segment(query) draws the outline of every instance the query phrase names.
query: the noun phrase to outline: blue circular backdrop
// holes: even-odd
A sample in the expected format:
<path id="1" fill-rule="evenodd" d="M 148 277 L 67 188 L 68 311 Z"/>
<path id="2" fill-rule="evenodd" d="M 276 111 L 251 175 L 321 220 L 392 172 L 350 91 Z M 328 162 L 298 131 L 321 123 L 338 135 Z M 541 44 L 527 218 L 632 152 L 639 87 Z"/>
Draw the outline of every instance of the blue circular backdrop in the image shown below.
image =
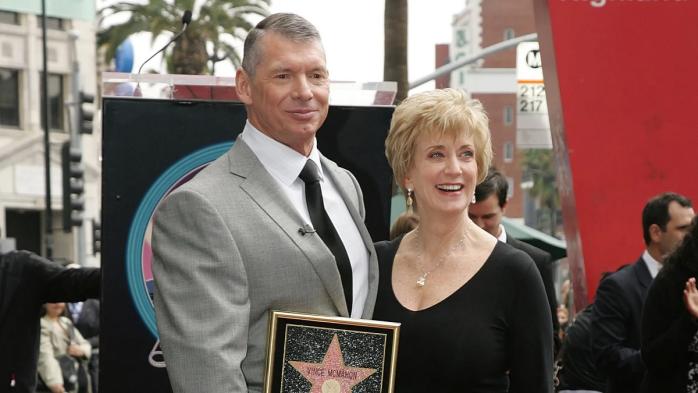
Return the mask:
<path id="1" fill-rule="evenodd" d="M 127 240 L 126 255 L 126 272 L 129 291 L 137 311 L 147 328 L 155 338 L 159 339 L 152 300 L 147 289 L 146 282 L 143 272 L 143 249 L 147 228 L 158 205 L 170 192 L 185 182 L 212 161 L 224 154 L 232 146 L 234 142 L 225 142 L 201 149 L 188 155 L 171 166 L 154 182 L 141 201 L 131 224 Z"/>

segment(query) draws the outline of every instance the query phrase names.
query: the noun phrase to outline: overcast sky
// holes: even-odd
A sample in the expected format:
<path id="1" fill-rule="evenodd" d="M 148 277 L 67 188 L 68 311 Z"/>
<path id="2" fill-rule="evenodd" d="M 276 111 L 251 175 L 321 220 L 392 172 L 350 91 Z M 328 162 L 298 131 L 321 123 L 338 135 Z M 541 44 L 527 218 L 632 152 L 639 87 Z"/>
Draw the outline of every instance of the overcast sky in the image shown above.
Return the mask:
<path id="1" fill-rule="evenodd" d="M 384 2 L 380 0 L 356 0 L 350 1 L 328 0 L 272 0 L 271 12 L 294 12 L 304 17 L 316 25 L 322 37 L 326 52 L 331 79 L 338 81 L 381 81 L 383 72 L 383 24 Z M 434 71 L 434 45 L 438 43 L 450 43 L 452 34 L 451 25 L 453 16 L 464 9 L 465 0 L 409 0 L 409 25 L 408 42 L 409 80 L 413 81 Z M 162 36 L 151 49 L 149 34 L 139 34 L 133 37 L 135 51 L 134 58 L 134 70 L 156 50 L 168 41 Z M 218 63 L 215 73 L 220 76 L 234 76 L 233 67 Z M 158 55 L 145 68 L 153 68 L 161 62 Z M 98 1 L 98 8 L 113 1 Z M 420 87 L 420 90 L 433 87 L 433 82 Z"/>

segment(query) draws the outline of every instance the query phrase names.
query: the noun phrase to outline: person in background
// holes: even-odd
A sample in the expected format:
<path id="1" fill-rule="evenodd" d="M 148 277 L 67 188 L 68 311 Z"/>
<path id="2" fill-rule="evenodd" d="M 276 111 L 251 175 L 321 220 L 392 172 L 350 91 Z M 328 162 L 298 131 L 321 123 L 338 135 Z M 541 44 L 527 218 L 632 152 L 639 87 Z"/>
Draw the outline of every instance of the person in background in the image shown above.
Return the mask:
<path id="1" fill-rule="evenodd" d="M 698 291 L 695 286 L 698 275 L 698 217 L 696 217 L 682 243 L 664 262 L 664 266 L 650 286 L 644 306 L 642 321 L 642 343 L 641 352 L 647 371 L 642 388 L 643 393 L 698 393 Z"/>
<path id="2" fill-rule="evenodd" d="M 565 333 L 570 321 L 569 319 L 570 315 L 569 311 L 572 306 L 572 302 L 571 283 L 570 279 L 565 279 L 560 286 L 560 301 L 557 308 L 557 320 L 559 323 L 560 328 L 559 333 L 560 340 L 563 340 Z"/>
<path id="3" fill-rule="evenodd" d="M 553 280 L 551 255 L 543 250 L 508 235 L 502 223 L 507 203 L 508 191 L 508 183 L 506 179 L 499 171 L 492 167 L 488 171 L 484 181 L 477 185 L 475 192 L 475 201 L 469 206 L 468 215 L 473 222 L 499 240 L 528 254 L 534 262 L 544 284 L 550 310 L 553 333 L 554 351 L 556 355 L 560 345 L 560 326 L 557 313 L 557 302 Z"/>
<path id="4" fill-rule="evenodd" d="M 67 303 L 67 316 L 85 339 L 90 343 L 91 349 L 91 354 L 88 365 L 91 383 L 92 393 L 98 393 L 99 346 L 100 303 L 98 299 L 88 299 L 84 301 Z M 81 268 L 76 264 L 69 264 L 67 268 Z"/>
<path id="5" fill-rule="evenodd" d="M 592 351 L 598 369 L 607 380 L 607 393 L 625 392 L 634 393 L 640 391 L 640 385 L 645 373 L 645 368 L 640 350 L 641 342 L 641 314 L 649 286 L 661 267 L 667 255 L 672 252 L 685 236 L 694 214 L 691 202 L 685 197 L 675 193 L 664 193 L 651 198 L 642 210 L 642 227 L 646 249 L 636 262 L 611 274 L 601 281 L 596 293 L 592 315 Z"/>
<path id="6" fill-rule="evenodd" d="M 45 314 L 41 319 L 41 333 L 39 357 L 37 367 L 39 376 L 51 393 L 91 393 L 91 386 L 87 372 L 86 361 L 91 357 L 91 346 L 74 326 L 70 319 L 65 315 L 66 303 L 46 303 L 45 308 Z M 67 354 L 82 364 L 79 371 L 85 379 L 78 377 L 74 389 L 66 391 L 61 367 L 56 357 Z"/>
<path id="7" fill-rule="evenodd" d="M 606 380 L 598 371 L 592 355 L 591 316 L 593 309 L 593 302 L 575 315 L 574 320 L 570 322 L 566 330 L 558 357 L 558 371 L 557 375 L 559 383 L 557 387 L 558 393 L 606 393 Z M 609 274 L 607 271 L 602 274 L 602 279 Z"/>
<path id="8" fill-rule="evenodd" d="M 392 240 L 411 231 L 418 226 L 419 222 L 418 217 L 411 209 L 400 214 L 391 227 L 389 235 L 389 240 Z"/>
<path id="9" fill-rule="evenodd" d="M 98 298 L 100 293 L 100 268 L 67 269 L 51 261 L 26 251 L 14 251 L 0 256 L 0 393 L 33 393 L 36 385 L 41 305 L 48 302 L 80 301 L 90 298 Z"/>
<path id="10" fill-rule="evenodd" d="M 154 217 L 153 246 L 154 303 L 159 334 L 170 381 L 175 393 L 260 392 L 263 387 L 269 310 L 277 310 L 368 319 L 372 316 L 378 281 L 378 267 L 373 243 L 364 224 L 365 214 L 362 191 L 353 175 L 322 155 L 317 148 L 316 133 L 325 120 L 329 109 L 329 78 L 324 51 L 318 31 L 312 24 L 298 15 L 281 13 L 267 16 L 245 38 L 242 66 L 236 73 L 236 90 L 247 111 L 247 122 L 243 131 L 230 150 L 168 196 L 159 207 Z"/>
<path id="11" fill-rule="evenodd" d="M 552 392 L 553 361 L 551 317 L 542 281 L 535 265 L 528 255 L 495 239 L 469 219 L 468 211 L 477 183 L 484 179 L 491 160 L 492 152 L 488 120 L 479 101 L 469 99 L 462 90 L 442 89 L 415 94 L 404 100 L 395 110 L 386 144 L 386 154 L 397 181 L 419 218 L 419 225 L 413 230 L 391 241 L 376 243 L 380 267 L 379 292 L 373 319 L 401 322 L 395 389 L 399 393 L 422 392 Z"/>

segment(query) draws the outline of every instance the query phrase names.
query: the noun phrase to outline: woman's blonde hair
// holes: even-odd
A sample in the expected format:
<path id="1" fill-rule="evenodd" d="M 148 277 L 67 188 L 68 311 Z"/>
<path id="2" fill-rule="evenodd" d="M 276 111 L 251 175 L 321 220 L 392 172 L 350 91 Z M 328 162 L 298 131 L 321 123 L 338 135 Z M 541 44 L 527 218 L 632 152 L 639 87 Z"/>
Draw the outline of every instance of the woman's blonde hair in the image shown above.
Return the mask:
<path id="1" fill-rule="evenodd" d="M 413 164 L 417 141 L 421 135 L 434 135 L 455 137 L 462 135 L 473 137 L 478 174 L 477 183 L 482 182 L 486 176 L 492 159 L 492 148 L 487 116 L 479 100 L 470 99 L 464 91 L 451 88 L 446 88 L 419 93 L 409 97 L 397 106 L 393 115 L 389 132 L 386 142 L 386 156 L 394 174 L 396 183 L 402 188 L 405 195 L 404 182 L 407 173 Z"/>

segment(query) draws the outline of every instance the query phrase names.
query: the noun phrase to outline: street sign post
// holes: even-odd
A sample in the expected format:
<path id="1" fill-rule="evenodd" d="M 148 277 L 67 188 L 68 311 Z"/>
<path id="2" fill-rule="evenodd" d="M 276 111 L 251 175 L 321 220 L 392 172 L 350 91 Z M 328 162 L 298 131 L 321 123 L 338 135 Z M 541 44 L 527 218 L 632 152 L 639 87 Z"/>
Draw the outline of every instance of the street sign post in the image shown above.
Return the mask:
<path id="1" fill-rule="evenodd" d="M 518 148 L 523 149 L 537 148 L 542 149 L 552 149 L 552 143 L 543 75 L 542 66 L 538 42 L 523 42 L 517 45 L 517 64 L 516 68 L 517 80 L 517 130 L 516 143 Z"/>

